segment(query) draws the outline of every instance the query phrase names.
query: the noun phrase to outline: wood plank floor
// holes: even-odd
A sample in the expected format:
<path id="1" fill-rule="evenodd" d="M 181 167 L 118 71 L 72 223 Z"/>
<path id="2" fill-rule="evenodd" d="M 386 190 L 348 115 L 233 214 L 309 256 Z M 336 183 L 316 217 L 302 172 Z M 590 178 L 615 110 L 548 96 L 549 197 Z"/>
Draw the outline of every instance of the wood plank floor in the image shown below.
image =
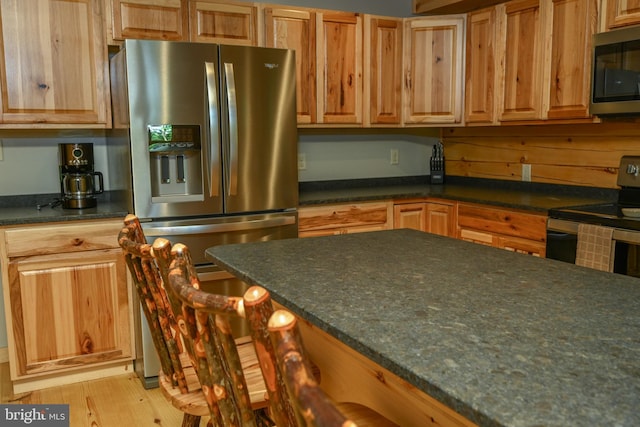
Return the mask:
<path id="1" fill-rule="evenodd" d="M 183 414 L 168 403 L 159 389 L 145 390 L 137 376 L 133 373 L 63 386 L 49 388 L 19 395 L 13 395 L 10 381 L 8 363 L 1 363 L 0 368 L 0 403 L 51 404 L 65 403 L 70 405 L 70 427 L 102 427 L 165 426 L 181 426 Z M 208 419 L 203 417 L 200 426 L 205 427 Z"/>

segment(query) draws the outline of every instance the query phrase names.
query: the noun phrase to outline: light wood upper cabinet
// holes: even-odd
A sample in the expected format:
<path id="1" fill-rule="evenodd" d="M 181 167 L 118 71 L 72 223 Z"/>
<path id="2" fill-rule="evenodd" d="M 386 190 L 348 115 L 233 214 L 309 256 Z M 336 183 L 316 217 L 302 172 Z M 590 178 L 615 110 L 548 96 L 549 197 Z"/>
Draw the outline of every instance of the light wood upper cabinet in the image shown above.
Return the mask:
<path id="1" fill-rule="evenodd" d="M 189 16 L 190 40 L 196 42 L 204 42 L 226 44 L 258 46 L 257 18 L 257 7 L 250 3 L 235 3 L 223 1 L 199 0 L 190 0 L 189 5 Z"/>
<path id="2" fill-rule="evenodd" d="M 547 114 L 548 119 L 588 118 L 591 82 L 592 44 L 592 37 L 597 27 L 597 0 L 551 0 L 552 32 L 549 89 L 549 104 Z"/>
<path id="3" fill-rule="evenodd" d="M 476 10 L 482 7 L 487 7 L 499 3 L 505 2 L 507 0 L 413 0 L 413 13 L 418 14 L 432 14 L 436 15 L 449 14 L 464 13 Z"/>
<path id="4" fill-rule="evenodd" d="M 604 21 L 605 30 L 609 30 L 621 27 L 640 24 L 640 0 L 604 0 L 602 5 L 606 18 Z"/>
<path id="5" fill-rule="evenodd" d="M 264 11 L 264 20 L 266 40 L 264 44 L 268 47 L 291 49 L 296 50 L 296 89 L 297 121 L 299 125 L 312 124 L 317 122 L 316 107 L 316 14 L 314 10 L 266 7 Z"/>
<path id="6" fill-rule="evenodd" d="M 317 36 L 318 94 L 318 123 L 335 124 L 362 124 L 362 64 L 363 58 L 362 45 L 363 41 L 362 16 L 356 13 L 329 11 L 319 11 L 318 15 Z"/>
<path id="7" fill-rule="evenodd" d="M 466 52 L 465 123 L 474 123 L 491 124 L 497 122 L 497 106 L 500 100 L 498 87 L 497 72 L 500 63 L 496 45 L 497 25 L 495 8 L 490 8 L 468 14 L 467 22 Z"/>
<path id="8" fill-rule="evenodd" d="M 464 32 L 464 16 L 453 16 L 445 18 L 413 18 L 405 20 L 404 47 L 404 124 L 447 123 L 459 123 L 462 118 L 462 107 Z"/>
<path id="9" fill-rule="evenodd" d="M 501 37 L 505 47 L 503 58 L 504 64 L 504 89 L 500 121 L 539 119 L 543 118 L 544 80 L 543 78 L 545 45 L 544 16 L 541 6 L 542 0 L 520 0 L 507 3 L 504 9 L 504 31 Z"/>
<path id="10" fill-rule="evenodd" d="M 107 52 L 103 22 L 102 2 L 97 0 L 0 0 L 0 7 L 2 56 L 0 60 L 0 83 L 2 96 L 0 100 L 0 127 L 6 127 L 82 127 L 107 128 L 111 123 Z"/>
<path id="11" fill-rule="evenodd" d="M 403 40 L 403 21 L 399 17 L 398 19 L 365 15 L 364 28 L 364 61 L 367 65 L 364 69 L 364 106 L 365 124 L 399 125 L 402 121 L 402 62 Z"/>
<path id="12" fill-rule="evenodd" d="M 121 41 L 128 38 L 141 39 L 167 40 L 184 41 L 188 40 L 188 11 L 187 0 L 106 0 L 111 1 L 112 15 L 112 25 L 113 39 Z"/>
<path id="13" fill-rule="evenodd" d="M 35 381 L 44 376 L 48 378 L 57 373 L 62 376 L 80 371 L 85 372 L 106 366 L 130 364 L 134 356 L 131 321 L 130 289 L 127 278 L 127 267 L 115 237 L 122 225 L 121 220 L 77 222 L 72 225 L 44 225 L 8 228 L 0 233 L 2 240 L 0 250 L 3 266 L 3 285 L 10 347 L 9 351 L 11 378 L 25 388 L 25 381 Z"/>
<path id="14" fill-rule="evenodd" d="M 257 8 L 253 3 L 216 0 L 106 0 L 111 2 L 113 40 L 121 41 L 127 38 L 203 42 L 244 45 L 258 45 Z"/>
<path id="15" fill-rule="evenodd" d="M 589 110 L 591 57 L 592 36 L 596 30 L 597 18 L 597 0 L 517 0 L 469 14 L 467 38 L 465 118 L 468 124 L 496 124 L 500 122 L 556 120 L 590 120 Z"/>

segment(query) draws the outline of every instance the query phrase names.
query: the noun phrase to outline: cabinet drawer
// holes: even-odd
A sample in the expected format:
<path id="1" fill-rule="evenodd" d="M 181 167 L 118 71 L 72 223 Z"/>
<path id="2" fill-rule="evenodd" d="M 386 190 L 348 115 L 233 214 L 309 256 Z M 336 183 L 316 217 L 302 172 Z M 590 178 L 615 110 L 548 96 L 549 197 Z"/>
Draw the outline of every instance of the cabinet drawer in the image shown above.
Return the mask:
<path id="1" fill-rule="evenodd" d="M 117 236 L 124 223 L 121 220 L 73 223 L 62 225 L 33 226 L 8 229 L 4 232 L 7 257 L 13 257 L 52 254 L 114 248 L 118 248 Z"/>
<path id="2" fill-rule="evenodd" d="M 301 208 L 299 212 L 299 230 L 302 232 L 307 231 L 351 227 L 376 226 L 374 225 L 385 226 L 379 228 L 391 228 L 390 223 L 392 216 L 392 205 L 389 203 L 366 203 L 364 204 L 357 204 L 335 205 L 316 207 Z"/>
<path id="3" fill-rule="evenodd" d="M 472 229 L 533 240 L 543 243 L 546 239 L 546 216 L 521 212 L 507 209 L 491 208 L 461 203 L 458 207 L 458 228 Z"/>

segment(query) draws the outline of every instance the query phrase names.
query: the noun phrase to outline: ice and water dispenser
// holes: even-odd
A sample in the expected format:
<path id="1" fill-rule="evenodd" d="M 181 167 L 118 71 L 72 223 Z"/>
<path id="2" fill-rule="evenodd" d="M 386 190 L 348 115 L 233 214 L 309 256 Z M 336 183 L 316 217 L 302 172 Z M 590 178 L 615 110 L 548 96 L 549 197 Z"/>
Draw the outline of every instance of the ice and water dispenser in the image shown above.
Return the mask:
<path id="1" fill-rule="evenodd" d="M 152 199 L 153 203 L 190 201 L 204 200 L 202 177 L 202 148 L 200 138 L 200 130 L 198 125 L 183 125 L 161 124 L 161 125 L 148 125 L 148 147 L 150 158 L 150 172 Z"/>

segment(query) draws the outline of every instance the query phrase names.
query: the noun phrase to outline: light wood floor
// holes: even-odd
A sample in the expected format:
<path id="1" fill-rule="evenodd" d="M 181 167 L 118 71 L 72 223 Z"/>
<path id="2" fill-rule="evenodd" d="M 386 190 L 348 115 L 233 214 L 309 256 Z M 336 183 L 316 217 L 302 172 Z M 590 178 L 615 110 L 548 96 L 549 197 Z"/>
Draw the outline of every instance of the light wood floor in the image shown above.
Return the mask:
<path id="1" fill-rule="evenodd" d="M 0 368 L 0 403 L 50 404 L 69 403 L 71 427 L 135 427 L 181 426 L 183 414 L 168 403 L 159 389 L 145 390 L 137 376 L 133 373 L 129 374 L 45 389 L 19 395 L 13 395 L 9 375 L 9 363 L 1 363 Z M 206 426 L 207 418 L 203 417 L 201 427 Z"/>

